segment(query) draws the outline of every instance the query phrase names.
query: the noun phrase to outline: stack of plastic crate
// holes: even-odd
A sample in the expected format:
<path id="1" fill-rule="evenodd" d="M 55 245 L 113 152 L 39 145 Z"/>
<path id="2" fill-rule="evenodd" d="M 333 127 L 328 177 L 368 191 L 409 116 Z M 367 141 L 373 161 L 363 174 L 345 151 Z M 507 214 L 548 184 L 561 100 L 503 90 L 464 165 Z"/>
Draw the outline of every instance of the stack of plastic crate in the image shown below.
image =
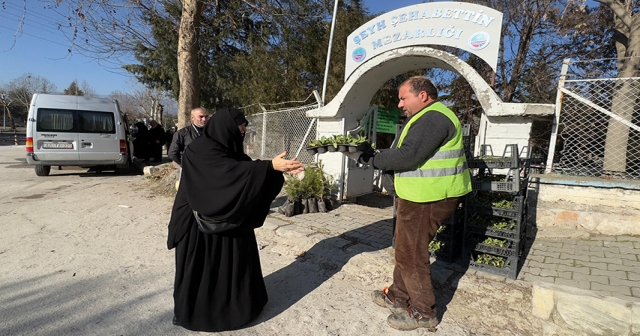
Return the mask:
<path id="1" fill-rule="evenodd" d="M 465 214 L 463 197 L 456 208 L 449 218 L 440 226 L 434 238 L 429 245 L 429 249 L 431 253 L 437 260 L 449 263 L 452 263 L 457 260 L 461 253 L 462 249 L 462 240 Z"/>
<path id="2" fill-rule="evenodd" d="M 516 144 L 511 144 L 506 146 L 503 156 L 497 157 L 492 155 L 490 147 L 484 145 L 481 150 L 481 156 L 467 161 L 472 172 L 473 192 L 467 196 L 465 211 L 465 217 L 463 247 L 465 255 L 470 258 L 469 263 L 470 268 L 515 279 L 522 264 L 523 253 L 526 237 L 526 195 L 529 173 L 529 160 L 521 158 Z"/>

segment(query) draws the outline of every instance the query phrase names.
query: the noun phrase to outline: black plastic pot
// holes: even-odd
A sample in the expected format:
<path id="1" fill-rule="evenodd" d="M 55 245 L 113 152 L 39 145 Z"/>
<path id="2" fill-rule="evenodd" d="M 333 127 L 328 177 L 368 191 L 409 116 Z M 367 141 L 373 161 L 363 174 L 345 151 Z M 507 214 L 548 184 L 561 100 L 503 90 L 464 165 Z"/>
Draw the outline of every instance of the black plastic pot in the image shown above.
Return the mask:
<path id="1" fill-rule="evenodd" d="M 318 211 L 319 212 L 323 213 L 328 211 L 327 208 L 326 200 L 324 198 L 320 198 L 317 203 Z"/>
<path id="2" fill-rule="evenodd" d="M 308 200 L 309 199 L 301 199 L 302 209 L 301 213 L 304 214 L 305 214 L 309 213 Z"/>
<path id="3" fill-rule="evenodd" d="M 317 213 L 318 211 L 318 200 L 315 198 L 309 198 L 308 201 L 308 205 L 309 213 Z"/>
<path id="4" fill-rule="evenodd" d="M 338 152 L 347 152 L 348 150 L 348 145 L 344 144 L 342 144 L 338 146 Z"/>
<path id="5" fill-rule="evenodd" d="M 328 152 L 327 151 L 327 146 L 320 146 L 317 148 L 317 152 L 320 154 Z"/>
<path id="6" fill-rule="evenodd" d="M 349 152 L 355 153 L 353 152 L 363 151 L 367 148 L 365 143 L 360 143 L 362 144 L 354 145 L 350 145 L 348 149 L 349 149 Z"/>
<path id="7" fill-rule="evenodd" d="M 328 152 L 336 152 L 337 150 L 337 148 L 333 145 L 328 145 L 327 148 Z"/>
<path id="8" fill-rule="evenodd" d="M 283 206 L 284 213 L 283 213 L 286 217 L 290 217 L 300 213 L 300 202 L 298 201 L 287 200 Z"/>
<path id="9" fill-rule="evenodd" d="M 309 155 L 315 155 L 318 151 L 318 147 L 307 147 L 306 150 Z"/>

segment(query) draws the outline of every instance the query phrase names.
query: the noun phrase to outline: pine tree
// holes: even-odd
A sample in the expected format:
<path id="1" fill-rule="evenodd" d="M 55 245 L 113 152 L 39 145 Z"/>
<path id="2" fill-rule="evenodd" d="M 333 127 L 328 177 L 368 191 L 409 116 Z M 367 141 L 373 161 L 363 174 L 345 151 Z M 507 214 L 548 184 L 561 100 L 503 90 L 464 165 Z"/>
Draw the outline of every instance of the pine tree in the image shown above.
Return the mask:
<path id="1" fill-rule="evenodd" d="M 66 95 L 84 96 L 84 92 L 80 89 L 77 83 L 78 82 L 74 80 L 67 88 L 63 90 L 63 94 Z"/>

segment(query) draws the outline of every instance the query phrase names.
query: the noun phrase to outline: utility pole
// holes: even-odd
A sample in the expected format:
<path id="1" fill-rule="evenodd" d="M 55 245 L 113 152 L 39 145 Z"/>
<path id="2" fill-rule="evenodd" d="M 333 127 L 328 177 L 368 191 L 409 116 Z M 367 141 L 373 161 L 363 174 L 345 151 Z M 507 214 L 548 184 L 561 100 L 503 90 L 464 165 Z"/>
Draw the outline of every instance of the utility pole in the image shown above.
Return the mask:
<path id="1" fill-rule="evenodd" d="M 330 60 L 332 45 L 333 38 L 335 26 L 338 7 L 338 0 L 334 0 L 334 9 L 332 19 L 328 49 L 326 62 L 325 69 L 322 92 L 322 101 L 321 103 L 324 107 L 325 103 L 325 99 L 328 76 Z"/>
<path id="2" fill-rule="evenodd" d="M 7 102 L 7 96 L 6 92 L 0 92 L 0 102 L 2 103 L 3 107 L 3 130 L 6 129 L 6 116 L 8 112 L 8 105 L 11 104 Z"/>

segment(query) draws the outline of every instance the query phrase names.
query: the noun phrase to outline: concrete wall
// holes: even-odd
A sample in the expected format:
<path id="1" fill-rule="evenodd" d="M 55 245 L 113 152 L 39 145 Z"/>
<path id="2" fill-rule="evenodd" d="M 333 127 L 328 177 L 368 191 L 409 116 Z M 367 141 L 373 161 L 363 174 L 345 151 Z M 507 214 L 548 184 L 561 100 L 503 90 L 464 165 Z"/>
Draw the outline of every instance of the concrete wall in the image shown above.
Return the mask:
<path id="1" fill-rule="evenodd" d="M 640 235 L 640 182 L 632 181 L 616 181 L 593 178 L 546 175 L 533 175 L 531 187 L 529 191 L 529 219 L 531 224 L 537 226 L 539 236 L 576 237 L 585 236 L 590 234 L 613 235 Z"/>

